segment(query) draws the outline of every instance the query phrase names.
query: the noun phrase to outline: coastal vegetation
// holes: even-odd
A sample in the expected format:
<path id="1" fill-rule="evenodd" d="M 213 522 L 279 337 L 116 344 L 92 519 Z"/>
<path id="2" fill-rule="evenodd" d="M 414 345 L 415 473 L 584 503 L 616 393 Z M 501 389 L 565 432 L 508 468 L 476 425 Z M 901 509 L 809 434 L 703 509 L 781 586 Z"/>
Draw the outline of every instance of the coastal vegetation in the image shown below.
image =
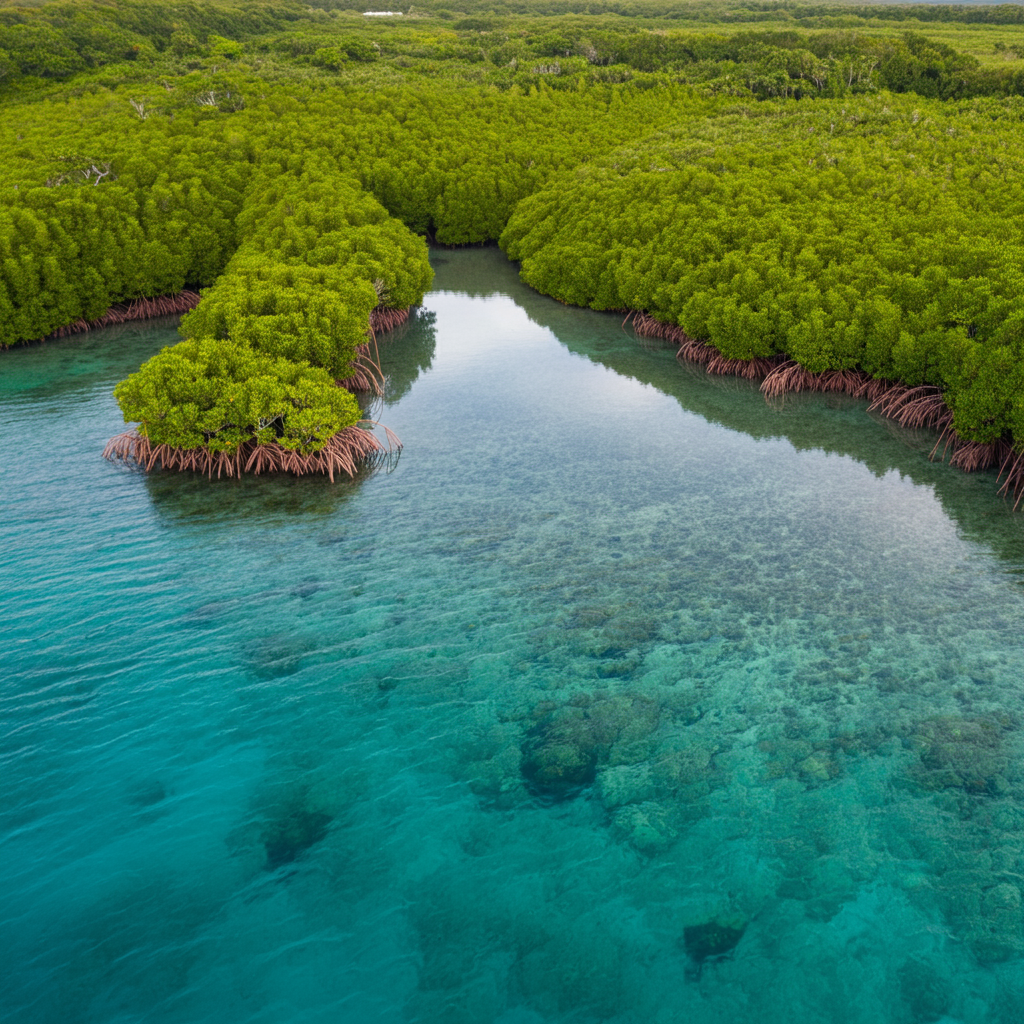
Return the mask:
<path id="1" fill-rule="evenodd" d="M 156 355 L 115 391 L 132 432 L 112 442 L 108 452 L 144 463 L 217 471 L 349 471 L 379 447 L 352 392 L 374 387 L 370 332 L 397 322 L 431 284 L 426 241 L 454 245 L 499 242 L 530 285 L 567 303 L 630 313 L 638 331 L 666 338 L 712 370 L 763 378 L 767 396 L 813 387 L 864 395 L 903 422 L 939 428 L 941 450 L 967 470 L 995 465 L 1017 499 L 1024 493 L 1024 53 L 1021 6 L 863 6 L 793 3 L 573 3 L 567 0 L 417 5 L 399 16 L 368 19 L 339 0 L 310 5 L 55 0 L 34 5 L 0 4 L 0 344 L 29 341 L 112 318 L 193 309 L 181 321 L 182 343 Z"/>

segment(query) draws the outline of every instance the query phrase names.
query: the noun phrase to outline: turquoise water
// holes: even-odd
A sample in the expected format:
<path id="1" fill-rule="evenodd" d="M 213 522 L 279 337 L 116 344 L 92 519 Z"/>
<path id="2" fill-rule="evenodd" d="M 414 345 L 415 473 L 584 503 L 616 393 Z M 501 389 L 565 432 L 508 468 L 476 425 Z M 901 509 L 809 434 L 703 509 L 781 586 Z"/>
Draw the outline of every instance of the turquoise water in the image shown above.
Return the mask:
<path id="1" fill-rule="evenodd" d="M 119 328 L 0 356 L 4 654 L 0 1020 L 10 1022 L 656 1022 L 1016 1023 L 1024 1000 L 1024 590 L 1024 522 L 996 496 L 993 476 L 968 476 L 928 462 L 931 439 L 872 420 L 860 402 L 800 396 L 770 410 L 750 385 L 680 368 L 670 350 L 642 345 L 611 316 L 566 308 L 527 291 L 496 250 L 435 252 L 436 284 L 418 318 L 382 346 L 391 386 L 380 416 L 406 443 L 394 469 L 350 483 L 267 478 L 238 481 L 131 472 L 99 458 L 105 440 L 121 428 L 111 386 L 174 335 L 173 323 Z"/>

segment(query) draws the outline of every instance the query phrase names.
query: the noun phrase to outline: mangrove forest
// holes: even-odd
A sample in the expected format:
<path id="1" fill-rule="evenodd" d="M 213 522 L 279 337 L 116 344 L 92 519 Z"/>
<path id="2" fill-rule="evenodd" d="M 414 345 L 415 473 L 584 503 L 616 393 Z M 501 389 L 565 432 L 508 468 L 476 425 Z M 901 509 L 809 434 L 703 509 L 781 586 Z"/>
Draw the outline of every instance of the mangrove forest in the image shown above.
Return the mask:
<path id="1" fill-rule="evenodd" d="M 131 430 L 107 451 L 143 463 L 221 471 L 348 469 L 378 449 L 356 395 L 373 386 L 372 316 L 381 328 L 418 303 L 431 280 L 426 245 L 500 244 L 531 286 L 570 304 L 617 311 L 714 371 L 758 377 L 768 397 L 814 387 L 864 396 L 899 422 L 940 430 L 937 451 L 965 469 L 998 467 L 1006 490 L 1018 499 L 1024 485 L 1024 149 L 1024 53 L 1020 6 L 833 6 L 798 3 L 466 4 L 460 13 L 429 4 L 374 18 L 342 4 L 54 0 L 0 5 L 0 247 L 0 344 L 10 346 L 133 316 L 191 309 L 180 325 L 184 340 L 147 362 L 115 392 Z"/>
<path id="2" fill-rule="evenodd" d="M 1020 1024 L 1024 987 L 1024 4 L 761 0 L 423 0 L 380 11 L 345 0 L 0 0 L 0 850 L 0 1019 L 5 1024 Z"/>

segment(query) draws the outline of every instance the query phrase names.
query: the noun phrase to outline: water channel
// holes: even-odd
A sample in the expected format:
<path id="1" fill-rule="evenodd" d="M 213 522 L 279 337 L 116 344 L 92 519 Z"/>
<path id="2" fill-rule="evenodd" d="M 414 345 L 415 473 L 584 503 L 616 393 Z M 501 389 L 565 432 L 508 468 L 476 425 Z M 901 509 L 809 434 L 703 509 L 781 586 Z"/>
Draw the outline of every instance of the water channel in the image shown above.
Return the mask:
<path id="1" fill-rule="evenodd" d="M 0 354 L 0 575 L 3 597 L 0 1020 L 19 1022 L 381 1022 L 436 1024 L 819 1024 L 1011 1024 L 1024 1004 L 1024 514 L 1012 515 L 990 474 L 966 475 L 928 460 L 933 439 L 873 419 L 857 401 L 802 395 L 769 409 L 751 384 L 679 366 L 670 349 L 643 344 L 614 316 L 563 307 L 528 290 L 496 249 L 433 252 L 436 284 L 416 317 L 381 345 L 390 387 L 378 415 L 406 444 L 397 465 L 352 482 L 266 477 L 235 480 L 131 472 L 99 458 L 106 438 L 122 429 L 112 385 L 176 335 L 173 322 L 127 326 Z"/>

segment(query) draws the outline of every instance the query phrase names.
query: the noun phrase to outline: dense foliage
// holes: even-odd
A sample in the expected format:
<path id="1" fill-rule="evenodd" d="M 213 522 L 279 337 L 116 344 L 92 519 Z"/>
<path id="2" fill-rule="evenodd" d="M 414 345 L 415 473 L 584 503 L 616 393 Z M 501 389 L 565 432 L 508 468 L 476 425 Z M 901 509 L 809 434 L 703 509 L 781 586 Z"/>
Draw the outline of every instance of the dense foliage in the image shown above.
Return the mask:
<path id="1" fill-rule="evenodd" d="M 150 442 L 186 449 L 209 447 L 212 451 L 231 453 L 252 437 L 262 444 L 276 443 L 303 453 L 319 449 L 338 431 L 357 422 L 361 414 L 355 397 L 336 385 L 328 372 L 308 364 L 262 354 L 245 345 L 211 339 L 187 340 L 159 352 L 139 370 L 117 386 L 115 393 L 127 420 L 142 422 Z"/>
<path id="2" fill-rule="evenodd" d="M 201 305 L 182 320 L 182 331 L 188 335 L 234 340 L 273 355 L 315 363 L 342 380 L 348 375 L 358 345 L 364 342 L 370 311 L 381 302 L 404 308 L 419 301 L 432 279 L 424 242 L 386 212 L 380 204 L 325 160 L 312 158 L 298 171 L 284 170 L 269 158 L 251 183 L 248 199 L 236 222 L 244 239 L 215 286 L 205 292 Z"/>
<path id="3" fill-rule="evenodd" d="M 403 17 L 367 19 L 343 2 L 293 3 L 56 0 L 25 7 L 0 1 L 0 343 L 32 340 L 74 321 L 98 318 L 112 303 L 202 287 L 203 301 L 181 324 L 190 342 L 160 354 L 117 391 L 126 414 L 156 443 L 225 450 L 258 437 L 308 453 L 325 443 L 326 430 L 355 422 L 358 407 L 320 385 L 347 378 L 374 306 L 401 308 L 417 303 L 431 280 L 423 238 L 461 245 L 500 240 L 534 287 L 572 303 L 644 311 L 710 343 L 730 360 L 787 355 L 811 372 L 857 369 L 878 378 L 941 388 L 962 438 L 1024 447 L 1024 193 L 1020 141 L 1024 117 L 1021 7 L 862 7 L 792 3 L 508 2 L 428 3 Z"/>
<path id="4" fill-rule="evenodd" d="M 37 117 L 34 144 L 12 135 L 18 117 L 8 124 L 0 216 L 0 337 L 5 342 L 41 337 L 74 319 L 99 317 L 115 300 L 177 292 L 187 285 L 212 284 L 236 246 L 235 219 L 241 208 L 251 153 L 243 138 L 226 136 L 223 125 L 206 120 L 85 117 L 48 106 L 30 112 Z"/>
<path id="5" fill-rule="evenodd" d="M 106 5 L 90 0 L 56 0 L 25 8 L 16 0 L 0 0 L 0 88 L 14 89 L 116 66 L 120 74 L 140 80 L 193 69 L 213 61 L 223 66 L 257 63 L 264 75 L 297 68 L 328 74 L 379 61 L 405 73 L 461 75 L 505 88 L 548 79 L 574 78 L 583 70 L 596 80 L 624 81 L 639 73 L 662 72 L 710 91 L 766 96 L 823 93 L 830 96 L 879 88 L 943 97 L 1024 93 L 1024 47 L 1018 31 L 991 35 L 992 61 L 933 37 L 936 26 L 1020 26 L 1024 21 L 1021 6 L 869 5 L 697 1 L 664 3 L 487 2 L 460 0 L 459 13 L 436 1 L 408 8 L 408 17 L 367 21 L 353 0 L 323 0 L 311 6 L 291 0 L 246 3 L 230 0 L 200 4 L 171 0 L 120 0 Z"/>
<path id="6" fill-rule="evenodd" d="M 182 319 L 181 332 L 192 339 L 162 351 L 115 391 L 127 420 L 140 421 L 140 432 L 152 442 L 189 450 L 201 446 L 230 453 L 249 441 L 280 445 L 305 455 L 322 449 L 333 436 L 362 417 L 357 401 L 334 381 L 350 376 L 359 345 L 364 342 L 371 309 L 385 301 L 417 303 L 432 279 L 425 244 L 327 161 L 297 153 L 270 151 L 253 175 L 237 224 L 242 243 L 198 308 Z"/>
<path id="7" fill-rule="evenodd" d="M 811 371 L 861 368 L 876 377 L 940 386 L 953 410 L 960 435 L 989 443 L 1009 433 L 1024 439 L 1024 155 L 1019 146 L 1024 106 L 917 110 L 890 97 L 857 104 L 856 113 L 835 105 L 740 108 L 649 140 L 642 148 L 616 152 L 522 201 L 501 238 L 529 284 L 568 302 L 602 309 L 639 308 L 706 340 L 731 360 L 787 354 Z"/>

